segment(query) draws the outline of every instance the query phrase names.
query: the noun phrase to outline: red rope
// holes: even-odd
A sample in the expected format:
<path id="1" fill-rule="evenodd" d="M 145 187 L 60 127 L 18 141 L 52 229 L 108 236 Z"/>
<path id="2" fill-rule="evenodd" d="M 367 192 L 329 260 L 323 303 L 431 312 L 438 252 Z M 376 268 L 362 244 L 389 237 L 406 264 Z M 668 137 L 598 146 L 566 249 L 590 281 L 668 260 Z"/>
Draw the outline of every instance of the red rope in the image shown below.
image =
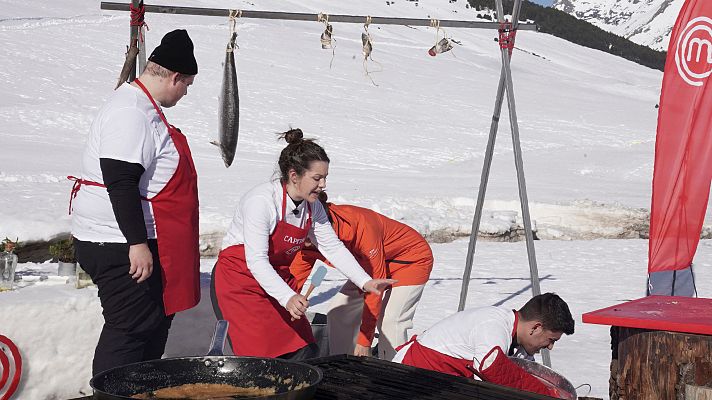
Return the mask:
<path id="1" fill-rule="evenodd" d="M 143 35 L 140 28 L 145 26 L 147 31 L 150 30 L 144 19 L 145 17 L 145 7 L 142 0 L 136 9 L 131 2 L 130 7 L 130 15 L 131 17 L 130 26 L 135 26 L 139 27 L 139 36 L 140 34 L 139 40 L 142 44 L 144 41 Z"/>
<path id="2" fill-rule="evenodd" d="M 137 9 L 130 3 L 131 19 L 130 26 L 141 26 L 145 25 L 144 16 L 145 18 L 145 7 L 142 1 Z"/>
<path id="3" fill-rule="evenodd" d="M 508 49 L 510 57 L 511 56 L 514 46 L 515 39 L 517 30 L 513 28 L 512 22 L 505 22 L 500 24 L 499 33 L 499 44 L 501 49 Z"/>
<path id="4" fill-rule="evenodd" d="M 107 187 L 100 183 L 95 182 L 86 180 L 72 176 L 67 176 L 67 179 L 74 181 L 74 183 L 70 194 L 69 207 L 69 213 L 71 216 L 72 210 L 72 204 L 73 200 L 77 195 L 82 185 L 94 186 L 101 187 Z"/>

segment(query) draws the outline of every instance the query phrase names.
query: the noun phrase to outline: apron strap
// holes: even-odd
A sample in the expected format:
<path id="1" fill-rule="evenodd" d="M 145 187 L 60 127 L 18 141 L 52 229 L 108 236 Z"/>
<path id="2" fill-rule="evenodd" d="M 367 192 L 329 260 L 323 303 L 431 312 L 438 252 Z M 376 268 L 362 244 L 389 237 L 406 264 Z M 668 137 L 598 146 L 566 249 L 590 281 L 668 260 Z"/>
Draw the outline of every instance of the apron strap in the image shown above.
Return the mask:
<path id="1" fill-rule="evenodd" d="M 282 208 L 282 214 L 281 221 L 285 221 L 286 215 L 286 199 L 287 193 L 286 188 L 286 184 L 283 183 L 282 186 L 283 191 Z M 308 214 L 307 225 L 311 225 L 311 216 L 312 216 L 310 203 L 306 200 L 302 200 L 306 202 L 307 212 Z"/>
<path id="2" fill-rule="evenodd" d="M 145 93 L 166 126 L 168 128 L 172 127 L 171 126 L 167 121 L 162 111 L 158 106 L 153 98 L 150 93 L 138 78 L 133 81 L 142 89 L 142 91 Z M 169 132 L 170 134 L 170 130 L 169 128 Z"/>
<path id="3" fill-rule="evenodd" d="M 104 184 L 92 181 L 86 180 L 73 176 L 67 176 L 67 179 L 74 181 L 72 189 L 70 193 L 69 209 L 68 212 L 70 216 L 72 212 L 72 201 L 76 196 L 82 185 L 101 187 L 106 187 Z"/>
<path id="4" fill-rule="evenodd" d="M 281 221 L 285 221 L 286 205 L 286 184 L 282 183 L 283 194 L 282 205 L 282 212 Z"/>
<path id="5" fill-rule="evenodd" d="M 307 222 L 307 226 L 311 226 L 312 219 L 311 206 L 309 202 L 308 201 L 306 205 L 307 207 L 307 211 L 308 215 Z"/>

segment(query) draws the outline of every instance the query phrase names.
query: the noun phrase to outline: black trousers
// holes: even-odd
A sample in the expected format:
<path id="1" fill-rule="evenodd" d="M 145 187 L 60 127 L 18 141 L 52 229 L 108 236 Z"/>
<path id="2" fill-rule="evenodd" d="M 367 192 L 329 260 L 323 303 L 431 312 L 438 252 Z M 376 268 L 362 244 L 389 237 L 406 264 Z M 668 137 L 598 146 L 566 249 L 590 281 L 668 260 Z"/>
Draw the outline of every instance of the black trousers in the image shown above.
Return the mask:
<path id="1" fill-rule="evenodd" d="M 128 244 L 118 243 L 101 243 L 81 241 L 74 239 L 76 257 L 79 263 L 97 285 L 105 322 L 96 348 L 93 363 L 93 375 L 114 367 L 131 363 L 162 358 L 173 316 L 165 316 L 162 296 L 163 292 L 161 271 L 156 240 L 149 240 L 148 244 L 153 256 L 153 273 L 146 281 L 138 283 L 129 274 Z"/>

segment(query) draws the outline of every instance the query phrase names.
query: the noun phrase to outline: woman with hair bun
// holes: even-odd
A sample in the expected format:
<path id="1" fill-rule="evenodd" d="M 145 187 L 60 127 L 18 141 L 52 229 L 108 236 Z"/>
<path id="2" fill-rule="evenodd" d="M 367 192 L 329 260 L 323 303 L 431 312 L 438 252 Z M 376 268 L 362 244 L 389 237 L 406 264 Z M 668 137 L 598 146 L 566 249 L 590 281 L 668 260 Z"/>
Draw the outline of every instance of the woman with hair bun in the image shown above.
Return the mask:
<path id="1" fill-rule="evenodd" d="M 280 136 L 289 143 L 281 152 L 278 163 L 280 176 L 278 180 L 258 185 L 243 195 L 223 242 L 223 246 L 212 274 L 211 296 L 217 317 L 230 321 L 229 336 L 234 355 L 272 357 L 296 360 L 314 357 L 319 352 L 305 313 L 308 306 L 308 300 L 297 292 L 297 282 L 288 267 L 307 239 L 332 262 L 334 266 L 361 290 L 377 294 L 396 281 L 391 279 L 373 279 L 367 275 L 336 235 L 317 196 L 324 190 L 330 161 L 324 149 L 312 139 L 304 139 L 301 129 L 291 129 Z"/>

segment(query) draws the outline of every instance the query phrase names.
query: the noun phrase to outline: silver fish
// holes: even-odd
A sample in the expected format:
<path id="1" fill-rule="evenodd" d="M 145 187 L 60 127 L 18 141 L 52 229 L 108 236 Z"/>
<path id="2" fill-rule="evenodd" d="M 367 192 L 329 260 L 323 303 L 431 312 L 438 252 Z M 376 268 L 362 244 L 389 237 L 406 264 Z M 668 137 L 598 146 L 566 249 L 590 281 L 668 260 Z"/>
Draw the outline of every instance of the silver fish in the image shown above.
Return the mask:
<path id="1" fill-rule="evenodd" d="M 235 154 L 238 140 L 239 122 L 239 99 L 236 68 L 234 54 L 235 44 L 237 33 L 233 32 L 232 36 L 226 50 L 222 85 L 219 97 L 219 142 L 211 142 L 220 147 L 221 153 L 225 166 L 228 167 L 232 164 Z"/>

